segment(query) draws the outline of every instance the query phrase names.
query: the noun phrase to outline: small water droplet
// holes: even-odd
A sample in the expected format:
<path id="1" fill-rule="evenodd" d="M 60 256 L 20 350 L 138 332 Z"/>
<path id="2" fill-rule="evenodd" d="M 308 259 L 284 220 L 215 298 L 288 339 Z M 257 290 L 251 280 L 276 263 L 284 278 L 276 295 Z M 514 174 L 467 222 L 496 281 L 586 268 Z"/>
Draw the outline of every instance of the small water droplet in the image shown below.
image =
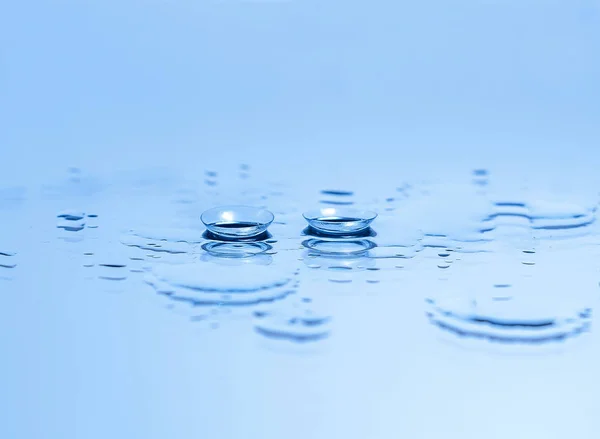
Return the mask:
<path id="1" fill-rule="evenodd" d="M 340 190 L 321 190 L 321 194 L 326 195 L 341 196 L 343 197 L 350 196 L 354 195 L 354 192 L 350 191 Z"/>
<path id="2" fill-rule="evenodd" d="M 74 220 L 63 220 L 58 222 L 56 227 L 64 230 L 70 232 L 78 232 L 84 229 L 85 227 L 85 223 L 76 221 Z"/>
<path id="3" fill-rule="evenodd" d="M 353 281 L 350 279 L 340 279 L 330 278 L 329 281 L 335 283 L 350 283 Z"/>
<path id="4" fill-rule="evenodd" d="M 57 218 L 66 220 L 67 221 L 79 221 L 85 218 L 85 212 L 75 209 L 69 209 L 62 211 L 57 214 Z"/>

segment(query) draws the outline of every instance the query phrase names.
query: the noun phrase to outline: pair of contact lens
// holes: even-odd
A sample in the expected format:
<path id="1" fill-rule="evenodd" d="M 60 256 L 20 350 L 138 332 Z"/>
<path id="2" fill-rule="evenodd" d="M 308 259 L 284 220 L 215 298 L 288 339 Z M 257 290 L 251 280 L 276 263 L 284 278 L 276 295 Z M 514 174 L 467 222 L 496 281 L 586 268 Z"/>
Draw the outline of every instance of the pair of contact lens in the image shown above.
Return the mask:
<path id="1" fill-rule="evenodd" d="M 201 219 L 209 231 L 218 236 L 233 239 L 251 238 L 265 233 L 275 218 L 269 210 L 244 206 L 226 206 L 210 209 L 202 214 Z M 332 235 L 356 234 L 366 230 L 377 216 L 376 212 L 349 208 L 338 208 L 328 207 L 309 211 L 303 214 L 310 227 L 321 233 Z"/>
<path id="2" fill-rule="evenodd" d="M 203 245 L 203 249 L 209 252 L 230 257 L 239 257 L 252 256 L 269 250 L 273 247 L 259 239 L 268 233 L 268 228 L 274 220 L 274 215 L 269 210 L 244 206 L 225 206 L 207 210 L 202 214 L 201 219 L 214 240 Z M 378 215 L 374 212 L 350 208 L 338 208 L 329 207 L 310 211 L 303 214 L 310 228 L 320 234 L 333 237 L 354 236 L 369 229 L 370 225 Z M 318 241 L 312 240 L 309 244 L 314 247 L 318 245 Z M 360 246 L 362 251 L 369 250 L 363 246 Z"/>

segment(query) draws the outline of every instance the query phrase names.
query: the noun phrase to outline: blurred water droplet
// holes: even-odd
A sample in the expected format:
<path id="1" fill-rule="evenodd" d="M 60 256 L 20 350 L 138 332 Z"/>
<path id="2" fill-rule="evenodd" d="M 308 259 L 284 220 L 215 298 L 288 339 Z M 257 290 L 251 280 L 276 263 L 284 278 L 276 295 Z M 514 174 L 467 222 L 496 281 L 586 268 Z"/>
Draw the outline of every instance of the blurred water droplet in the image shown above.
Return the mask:
<path id="1" fill-rule="evenodd" d="M 204 262 L 187 264 L 171 265 L 163 265 L 155 267 L 145 280 L 159 292 L 168 293 L 173 299 L 185 301 L 200 305 L 214 304 L 231 305 L 249 305 L 283 298 L 294 292 L 291 283 L 292 272 L 287 276 L 267 266 L 257 265 L 218 265 Z M 225 293 L 229 298 L 224 298 Z"/>
<path id="2" fill-rule="evenodd" d="M 255 324 L 254 328 L 257 333 L 268 338 L 293 342 L 297 343 L 314 342 L 326 339 L 330 336 L 332 329 L 331 325 L 332 319 L 331 315 L 316 307 L 314 303 L 299 303 L 290 302 L 264 312 L 255 316 Z"/>

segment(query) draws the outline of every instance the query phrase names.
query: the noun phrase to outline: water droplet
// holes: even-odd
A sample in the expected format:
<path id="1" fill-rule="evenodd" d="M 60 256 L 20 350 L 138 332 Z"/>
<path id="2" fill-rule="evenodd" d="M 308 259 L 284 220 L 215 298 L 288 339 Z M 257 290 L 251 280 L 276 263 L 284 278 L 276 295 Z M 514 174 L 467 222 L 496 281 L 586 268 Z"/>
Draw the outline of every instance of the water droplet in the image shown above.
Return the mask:
<path id="1" fill-rule="evenodd" d="M 330 278 L 329 281 L 335 283 L 351 283 L 352 281 L 352 279 L 346 279 L 334 278 Z"/>
<path id="2" fill-rule="evenodd" d="M 319 203 L 328 205 L 339 206 L 350 206 L 354 204 L 354 202 L 350 201 L 329 200 L 328 200 L 320 200 Z"/>
<path id="3" fill-rule="evenodd" d="M 103 280 L 118 281 L 122 281 L 127 279 L 127 275 L 123 274 L 111 273 L 112 274 L 98 276 L 99 279 Z"/>
<path id="4" fill-rule="evenodd" d="M 333 266 L 329 266 L 328 269 L 334 271 L 345 271 L 352 270 L 352 267 L 347 266 L 343 266 L 335 265 Z M 359 267 L 362 268 L 364 267 Z"/>
<path id="5" fill-rule="evenodd" d="M 156 266 L 145 280 L 159 292 L 168 293 L 171 298 L 200 305 L 218 304 L 223 305 L 247 305 L 284 298 L 295 291 L 291 284 L 292 272 L 287 276 L 267 266 L 247 264 L 237 265 L 221 265 L 203 262 L 186 264 Z"/>
<path id="6" fill-rule="evenodd" d="M 438 264 L 438 268 L 442 269 L 446 269 L 450 267 L 450 265 L 448 264 Z"/>
<path id="7" fill-rule="evenodd" d="M 321 194 L 325 195 L 329 195 L 346 197 L 353 196 L 355 192 L 350 191 L 340 190 L 321 190 Z"/>
<path id="8" fill-rule="evenodd" d="M 17 263 L 14 258 L 14 254 L 6 254 L 0 253 L 0 268 L 4 268 L 9 269 L 16 268 L 18 264 Z"/>
<path id="9" fill-rule="evenodd" d="M 62 211 L 57 214 L 57 218 L 60 218 L 69 221 L 79 221 L 85 218 L 85 212 L 75 209 L 69 209 Z"/>
<path id="10" fill-rule="evenodd" d="M 74 220 L 62 220 L 57 223 L 57 228 L 59 228 L 69 232 L 78 232 L 84 229 L 85 227 L 85 223 L 76 221 Z"/>
<path id="11" fill-rule="evenodd" d="M 505 343 L 514 343 L 537 344 L 553 341 L 561 341 L 588 330 L 590 325 L 590 320 L 580 317 L 585 309 L 565 307 L 565 303 L 553 302 L 549 300 L 541 300 L 529 297 L 511 298 L 497 298 L 473 300 L 467 298 L 447 297 L 441 299 L 429 300 L 429 310 L 427 315 L 431 323 L 442 329 L 455 334 L 459 336 Z"/>
<path id="12" fill-rule="evenodd" d="M 120 239 L 121 243 L 129 247 L 135 247 L 144 250 L 149 250 L 157 253 L 180 254 L 188 253 L 190 250 L 189 244 L 185 242 L 164 242 L 162 241 L 158 242 L 131 234 L 129 235 L 122 235 Z"/>
<path id="13" fill-rule="evenodd" d="M 526 265 L 530 266 L 535 265 L 535 262 L 531 261 L 522 261 L 523 266 L 524 265 Z"/>
<path id="14" fill-rule="evenodd" d="M 131 234 L 143 238 L 150 240 L 162 241 L 175 243 L 180 242 L 193 244 L 203 242 L 202 234 L 202 230 L 195 229 L 173 228 L 139 228 L 131 231 Z M 137 241 L 141 243 L 145 241 Z"/>
<path id="15" fill-rule="evenodd" d="M 293 302 L 283 304 L 274 309 L 265 312 L 260 315 L 255 315 L 255 324 L 254 328 L 257 333 L 268 338 L 299 343 L 314 342 L 328 338 L 332 330 L 332 319 L 331 315 L 315 307 L 314 303 L 301 303 L 300 306 Z"/>
<path id="16" fill-rule="evenodd" d="M 102 267 L 115 268 L 122 268 L 126 267 L 126 264 L 120 263 L 99 263 L 101 264 L 97 264 Z"/>

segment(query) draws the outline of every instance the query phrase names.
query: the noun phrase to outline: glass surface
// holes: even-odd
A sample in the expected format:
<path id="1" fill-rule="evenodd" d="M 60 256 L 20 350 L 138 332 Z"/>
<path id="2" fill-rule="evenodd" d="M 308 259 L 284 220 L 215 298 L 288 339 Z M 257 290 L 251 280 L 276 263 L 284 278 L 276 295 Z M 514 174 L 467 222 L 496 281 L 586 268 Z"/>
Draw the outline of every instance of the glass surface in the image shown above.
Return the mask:
<path id="1" fill-rule="evenodd" d="M 595 439 L 600 437 L 600 343 L 598 327 L 600 240 L 597 209 L 600 196 L 600 6 L 597 1 L 341 1 L 262 0 L 178 1 L 3 1 L 0 11 L 0 439 Z M 216 240 L 201 222 L 202 213 L 218 206 L 252 206 L 274 212 L 267 234 L 243 239 L 268 243 L 274 248 L 251 257 L 222 257 L 201 247 Z M 362 233 L 314 235 L 301 213 L 314 208 L 376 211 L 378 217 Z M 370 240 L 377 245 L 364 253 L 339 255 L 307 249 L 302 242 L 313 238 L 328 242 L 324 249 L 345 248 L 338 240 Z M 240 221 L 264 224 L 252 214 Z M 218 241 L 236 245 L 238 235 Z"/>

